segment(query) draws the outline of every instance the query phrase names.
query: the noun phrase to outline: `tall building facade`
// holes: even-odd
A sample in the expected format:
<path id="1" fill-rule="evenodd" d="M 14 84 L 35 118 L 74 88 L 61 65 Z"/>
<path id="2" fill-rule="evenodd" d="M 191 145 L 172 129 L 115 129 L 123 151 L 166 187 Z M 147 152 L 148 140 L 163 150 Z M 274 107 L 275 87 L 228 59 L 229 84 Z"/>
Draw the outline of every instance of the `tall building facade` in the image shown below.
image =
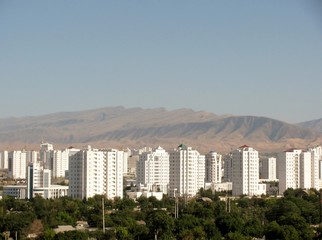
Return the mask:
<path id="1" fill-rule="evenodd" d="M 26 152 L 24 151 L 12 151 L 8 153 L 8 169 L 9 177 L 16 179 L 26 179 L 26 173 L 27 165 Z"/>
<path id="2" fill-rule="evenodd" d="M 200 154 L 197 150 L 193 150 L 192 148 L 182 144 L 170 153 L 170 190 L 169 194 L 173 196 L 175 193 L 177 197 L 178 196 L 192 197 L 196 195 L 200 188 L 204 188 L 205 182 L 205 156 Z"/>
<path id="3" fill-rule="evenodd" d="M 311 164 L 311 187 L 316 189 L 319 190 L 320 188 L 320 179 L 322 179 L 322 177 L 320 177 L 322 173 L 322 171 L 320 171 L 320 162 L 322 159 L 322 146 L 317 146 L 308 150 L 311 152 L 311 159 L 312 157 Z"/>
<path id="4" fill-rule="evenodd" d="M 52 174 L 53 178 L 65 177 L 65 173 L 68 169 L 69 160 L 69 156 L 68 151 L 64 150 L 54 150 L 50 152 L 51 164 Z"/>
<path id="5" fill-rule="evenodd" d="M 26 172 L 27 172 L 26 183 L 28 185 L 8 185 L 4 186 L 4 195 L 8 195 L 17 198 L 23 199 L 27 198 L 30 199 L 38 195 L 46 199 L 51 198 L 57 198 L 67 196 L 68 186 L 55 185 L 51 185 L 51 171 L 48 169 L 44 169 L 40 162 L 35 162 L 33 163 L 29 163 Z"/>
<path id="6" fill-rule="evenodd" d="M 279 194 L 283 194 L 286 189 L 291 188 L 295 189 L 300 188 L 300 162 L 301 154 L 302 150 L 298 149 L 290 149 L 278 154 L 277 163 L 278 168 L 279 190 Z"/>
<path id="7" fill-rule="evenodd" d="M 42 163 L 43 162 L 45 168 L 48 169 L 52 169 L 52 153 L 51 153 L 54 149 L 52 144 L 48 143 L 42 143 L 40 146 L 39 159 Z"/>
<path id="8" fill-rule="evenodd" d="M 318 190 L 320 189 L 320 162 L 322 158 L 322 149 L 320 145 L 316 147 L 307 149 L 308 150 L 291 149 L 279 154 L 278 163 L 279 190 L 279 192 L 281 195 L 286 189 L 291 188 L 295 189 L 299 188 L 306 189 L 314 188 Z"/>
<path id="9" fill-rule="evenodd" d="M 277 175 L 276 162 L 276 158 L 272 157 L 268 157 L 270 158 L 265 158 L 261 159 L 261 177 L 262 179 L 273 180 L 277 180 Z"/>
<path id="10" fill-rule="evenodd" d="M 37 193 L 36 189 L 39 188 L 49 188 L 51 184 L 51 171 L 48 169 L 44 169 L 41 165 L 41 164 L 37 162 L 35 163 L 29 164 L 27 168 L 27 198 L 29 199 L 34 197 Z M 49 198 L 48 193 L 47 192 L 46 196 L 42 197 Z"/>
<path id="11" fill-rule="evenodd" d="M 206 177 L 205 181 L 211 183 L 221 183 L 222 181 L 222 155 L 214 151 L 210 151 L 205 157 L 206 161 Z"/>
<path id="12" fill-rule="evenodd" d="M 232 193 L 234 196 L 245 195 L 252 196 L 260 194 L 259 187 L 259 160 L 258 151 L 246 145 L 244 145 L 237 149 L 232 152 Z"/>
<path id="13" fill-rule="evenodd" d="M 33 151 L 26 151 L 26 155 L 27 163 L 32 163 L 39 162 L 39 152 L 37 151 L 31 150 Z"/>
<path id="14" fill-rule="evenodd" d="M 147 187 L 148 191 L 160 191 L 166 194 L 168 193 L 169 181 L 169 153 L 159 146 L 159 147 L 152 151 L 147 152 L 143 152 L 143 153 L 139 155 L 139 160 L 137 166 L 137 185 L 143 185 Z"/>
<path id="15" fill-rule="evenodd" d="M 6 151 L 1 151 L 0 154 L 0 169 L 8 169 L 9 162 L 8 157 L 8 151 L 4 150 Z"/>
<path id="16" fill-rule="evenodd" d="M 131 155 L 131 150 L 128 148 L 124 149 L 123 150 L 123 174 L 127 175 L 129 172 L 129 158 Z"/>
<path id="17" fill-rule="evenodd" d="M 106 188 L 105 193 L 107 198 L 112 199 L 116 197 L 123 197 L 123 179 L 124 165 L 123 167 L 124 161 L 124 152 L 116 149 L 109 149 L 105 151 L 104 152 L 106 168 L 106 172 L 104 178 L 106 178 Z"/>
<path id="18" fill-rule="evenodd" d="M 89 145 L 87 149 L 81 150 L 70 157 L 69 162 L 69 196 L 75 198 L 80 198 L 80 199 L 92 197 L 97 194 L 104 195 L 109 198 L 119 197 L 123 198 L 123 152 L 115 150 L 104 150 L 92 149 Z"/>
<path id="19" fill-rule="evenodd" d="M 225 155 L 223 160 L 224 166 L 223 182 L 231 182 L 232 180 L 232 152 L 229 152 L 231 153 Z"/>
<path id="20" fill-rule="evenodd" d="M 302 151 L 300 155 L 300 185 L 299 187 L 303 189 L 310 189 L 312 186 L 312 162 L 313 164 L 312 160 L 311 151 Z"/>
<path id="21" fill-rule="evenodd" d="M 62 150 L 54 150 L 50 151 L 50 160 L 51 164 L 52 176 L 54 178 L 65 177 L 66 175 L 66 171 L 68 171 L 69 167 L 69 157 L 80 151 L 80 149 L 76 149 L 72 147 Z"/>

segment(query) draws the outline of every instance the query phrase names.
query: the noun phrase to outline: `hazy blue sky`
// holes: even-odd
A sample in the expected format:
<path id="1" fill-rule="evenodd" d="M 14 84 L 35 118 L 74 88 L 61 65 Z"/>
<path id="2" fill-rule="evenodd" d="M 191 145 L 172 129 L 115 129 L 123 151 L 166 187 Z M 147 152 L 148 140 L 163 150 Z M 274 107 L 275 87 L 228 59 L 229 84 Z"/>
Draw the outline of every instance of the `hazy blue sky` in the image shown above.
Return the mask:
<path id="1" fill-rule="evenodd" d="M 48 1 L 38 0 L 22 1 L 0 0 L 0 117 L 40 115 L 49 113 L 90 109 L 111 106 L 138 107 L 147 108 L 164 107 L 169 110 L 181 108 L 190 108 L 197 111 L 203 110 L 219 114 L 247 115 L 266 116 L 293 123 L 322 117 L 322 5 L 315 1 L 280 0 L 264 1 L 250 0 L 236 1 L 160 1 L 153 0 L 141 1 L 68 1 L 62 0 Z"/>

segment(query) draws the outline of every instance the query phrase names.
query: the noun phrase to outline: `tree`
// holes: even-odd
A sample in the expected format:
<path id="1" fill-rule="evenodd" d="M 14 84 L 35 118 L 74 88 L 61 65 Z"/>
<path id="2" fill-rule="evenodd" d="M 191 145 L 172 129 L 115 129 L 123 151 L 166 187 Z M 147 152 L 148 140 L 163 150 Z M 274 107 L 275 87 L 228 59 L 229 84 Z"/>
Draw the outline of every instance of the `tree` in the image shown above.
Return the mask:
<path id="1" fill-rule="evenodd" d="M 45 229 L 42 235 L 38 236 L 39 237 L 36 239 L 42 240 L 40 239 L 47 240 L 53 240 L 55 237 L 55 233 L 52 229 L 46 228 L 48 229 Z"/>
<path id="2" fill-rule="evenodd" d="M 205 220 L 202 224 L 204 228 L 205 233 L 207 234 L 207 239 L 217 240 L 221 240 L 222 238 L 222 236 L 219 230 L 215 224 L 213 220 Z"/>
<path id="3" fill-rule="evenodd" d="M 130 238 L 130 235 L 127 228 L 125 227 L 117 227 L 116 230 L 116 235 L 117 239 L 121 240 L 125 240 Z"/>
<path id="4" fill-rule="evenodd" d="M 195 227 L 201 225 L 200 219 L 196 217 L 191 214 L 183 214 L 179 217 L 181 218 L 176 219 L 175 224 L 175 231 L 178 235 L 179 234 L 187 230 L 189 230 L 189 231 Z"/>
<path id="5" fill-rule="evenodd" d="M 250 240 L 252 239 L 248 236 L 245 236 L 241 233 L 237 231 L 238 232 L 229 232 L 227 238 L 229 240 Z"/>
<path id="6" fill-rule="evenodd" d="M 136 204 L 133 199 L 125 198 L 121 199 L 117 198 L 115 201 L 115 208 L 119 210 L 126 210 L 124 209 L 133 210 L 135 206 L 136 208 Z"/>
<path id="7" fill-rule="evenodd" d="M 149 229 L 151 234 L 153 235 L 155 239 L 167 239 L 171 238 L 173 229 L 174 229 L 174 222 L 173 218 L 168 215 L 167 212 L 160 210 L 156 210 L 158 211 L 153 211 L 148 214 L 147 217 L 146 221 L 148 229 Z"/>
<path id="8" fill-rule="evenodd" d="M 235 231 L 242 232 L 244 224 L 243 219 L 238 215 L 233 213 L 231 214 L 227 214 L 219 216 L 217 220 L 216 218 L 216 226 L 220 229 L 222 234 L 225 235 L 229 233 L 230 232 L 237 232 Z"/>
<path id="9" fill-rule="evenodd" d="M 58 211 L 60 212 L 57 212 L 56 216 L 57 224 L 60 225 L 75 225 L 76 223 L 76 219 L 74 219 L 67 213 L 63 211 Z"/>
<path id="10" fill-rule="evenodd" d="M 264 231 L 266 239 L 282 239 L 283 235 L 283 231 L 279 224 L 275 221 L 271 221 L 266 227 Z"/>

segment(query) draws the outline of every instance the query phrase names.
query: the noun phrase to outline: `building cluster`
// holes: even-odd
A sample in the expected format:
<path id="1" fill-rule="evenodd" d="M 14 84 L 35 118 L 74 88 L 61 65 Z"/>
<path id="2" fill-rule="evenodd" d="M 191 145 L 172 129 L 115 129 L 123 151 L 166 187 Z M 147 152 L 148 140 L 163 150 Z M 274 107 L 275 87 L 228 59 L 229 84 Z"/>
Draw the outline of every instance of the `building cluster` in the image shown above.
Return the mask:
<path id="1" fill-rule="evenodd" d="M 97 149 L 87 146 L 82 149 L 76 149 L 72 147 L 62 150 L 55 150 L 52 144 L 42 143 L 39 151 L 0 151 L 0 169 L 7 169 L 9 179 L 16 179 L 19 184 L 3 186 L 3 195 L 9 195 L 19 198 L 31 198 L 37 195 L 47 198 L 53 198 L 65 196 L 82 199 L 92 197 L 97 194 L 104 195 L 108 198 L 123 197 L 125 187 L 127 186 L 129 196 L 137 197 L 143 195 L 160 197 L 164 194 L 174 197 L 194 197 L 201 188 L 217 191 L 231 191 L 233 196 L 247 195 L 254 196 L 265 194 L 282 194 L 288 188 L 315 189 L 320 190 L 322 183 L 322 147 L 318 146 L 304 150 L 298 149 L 290 149 L 272 156 L 259 157 L 259 152 L 250 146 L 244 145 L 225 155 L 212 151 L 203 155 L 191 147 L 182 144 L 168 152 L 160 146 L 154 149 L 146 147 L 138 150 L 125 149 L 121 150 L 115 149 Z M 56 179 L 64 179 L 68 180 L 68 185 L 56 185 L 51 182 Z"/>

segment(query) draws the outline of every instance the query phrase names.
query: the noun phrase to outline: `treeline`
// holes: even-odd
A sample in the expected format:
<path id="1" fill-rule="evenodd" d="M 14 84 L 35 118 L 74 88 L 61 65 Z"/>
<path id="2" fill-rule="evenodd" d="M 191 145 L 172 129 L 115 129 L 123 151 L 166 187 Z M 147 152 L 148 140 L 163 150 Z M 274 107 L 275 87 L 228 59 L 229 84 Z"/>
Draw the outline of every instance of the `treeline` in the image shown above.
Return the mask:
<path id="1" fill-rule="evenodd" d="M 267 197 L 257 198 L 243 197 L 220 202 L 219 196 L 209 191 L 205 191 L 201 189 L 197 198 L 187 200 L 183 198 L 178 199 L 179 213 L 176 219 L 174 214 L 175 200 L 167 197 L 160 201 L 154 197 L 146 198 L 141 197 L 136 202 L 130 199 L 117 199 L 113 201 L 104 199 L 104 208 L 105 232 L 102 231 L 103 223 L 102 196 L 96 196 L 87 200 L 77 200 L 66 197 L 58 199 L 45 199 L 38 197 L 28 200 L 22 200 L 5 197 L 0 201 L 0 218 L 1 238 L 6 239 L 9 230 L 11 237 L 19 239 L 26 239 L 28 235 L 32 233 L 38 235 L 37 239 L 81 239 L 138 239 L 142 240 L 149 239 L 178 239 L 182 240 L 203 239 L 263 239 L 264 235 L 266 239 L 321 239 L 321 229 L 319 225 L 321 218 L 321 208 L 320 193 L 315 190 L 306 191 L 288 189 L 282 198 L 271 198 Z M 63 233 L 56 233 L 52 230 L 59 225 L 69 225 L 76 226 L 76 221 L 87 221 L 92 229 L 83 231 L 71 231 Z"/>

